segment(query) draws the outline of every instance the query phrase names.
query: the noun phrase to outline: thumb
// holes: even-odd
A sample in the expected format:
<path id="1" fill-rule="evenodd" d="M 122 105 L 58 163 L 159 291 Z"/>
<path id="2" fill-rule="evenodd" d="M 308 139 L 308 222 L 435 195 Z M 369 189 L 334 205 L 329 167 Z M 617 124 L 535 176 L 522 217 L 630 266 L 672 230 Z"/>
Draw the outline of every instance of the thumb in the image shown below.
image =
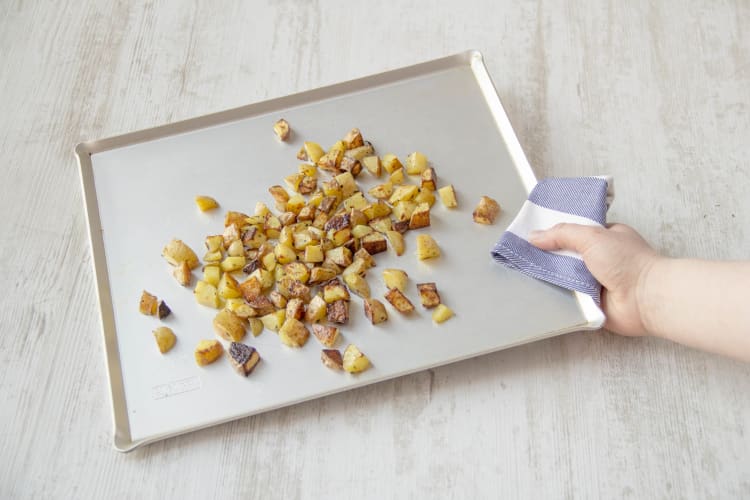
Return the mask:
<path id="1" fill-rule="evenodd" d="M 529 236 L 529 242 L 533 245 L 543 250 L 571 250 L 576 252 L 582 254 L 592 245 L 596 238 L 605 229 L 599 226 L 589 226 L 570 223 L 561 223 L 543 231 L 532 231 Z"/>

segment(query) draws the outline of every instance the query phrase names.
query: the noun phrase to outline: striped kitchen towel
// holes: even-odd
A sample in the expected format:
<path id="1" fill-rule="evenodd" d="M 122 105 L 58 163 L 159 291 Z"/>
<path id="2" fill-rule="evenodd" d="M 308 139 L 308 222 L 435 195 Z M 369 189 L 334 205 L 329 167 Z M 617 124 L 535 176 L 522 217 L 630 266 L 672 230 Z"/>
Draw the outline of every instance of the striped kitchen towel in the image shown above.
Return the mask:
<path id="1" fill-rule="evenodd" d="M 583 177 L 579 178 L 550 178 L 539 181 L 532 191 L 516 217 L 490 252 L 496 261 L 535 278 L 546 281 L 570 290 L 574 290 L 588 294 L 599 304 L 601 287 L 586 267 L 580 255 L 574 252 L 565 250 L 547 252 L 536 248 L 528 242 L 530 231 L 545 230 L 561 222 L 605 226 L 606 214 L 614 194 L 612 177 Z"/>

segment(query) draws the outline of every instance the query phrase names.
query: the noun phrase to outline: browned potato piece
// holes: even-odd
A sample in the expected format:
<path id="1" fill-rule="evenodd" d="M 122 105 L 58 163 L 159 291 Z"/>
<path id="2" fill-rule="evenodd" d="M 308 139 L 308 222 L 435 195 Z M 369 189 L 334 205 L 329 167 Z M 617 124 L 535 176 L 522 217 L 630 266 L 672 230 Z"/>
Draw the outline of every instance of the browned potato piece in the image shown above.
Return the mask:
<path id="1" fill-rule="evenodd" d="M 257 311 L 257 316 L 264 316 L 274 312 L 276 308 L 269 298 L 263 295 L 261 295 L 248 302 L 251 307 Z"/>
<path id="2" fill-rule="evenodd" d="M 311 284 L 318 284 L 329 280 L 335 277 L 337 273 L 334 270 L 323 267 L 314 267 L 311 271 L 310 277 L 308 282 Z"/>
<path id="3" fill-rule="evenodd" d="M 158 303 L 157 310 L 157 316 L 159 319 L 163 319 L 170 315 L 171 314 L 171 310 L 166 303 L 162 300 L 161 299 Z"/>
<path id="4" fill-rule="evenodd" d="M 378 253 L 383 252 L 387 250 L 387 242 L 385 237 L 381 233 L 377 232 L 373 232 L 364 236 L 361 240 L 361 245 L 370 255 L 374 255 Z"/>
<path id="5" fill-rule="evenodd" d="M 151 316 L 156 314 L 158 309 L 158 301 L 157 297 L 151 294 L 144 290 L 142 294 L 140 299 L 139 310 L 142 314 Z"/>
<path id="6" fill-rule="evenodd" d="M 278 137 L 281 141 L 285 141 L 289 138 L 290 134 L 290 128 L 288 122 L 282 118 L 277 121 L 274 125 L 274 131 Z"/>
<path id="7" fill-rule="evenodd" d="M 297 214 L 288 211 L 279 215 L 278 218 L 282 225 L 283 226 L 288 226 L 297 222 Z"/>
<path id="8" fill-rule="evenodd" d="M 280 293 L 277 290 L 271 291 L 268 296 L 269 300 L 272 302 L 275 307 L 279 309 L 286 308 L 287 303 L 287 299 Z"/>
<path id="9" fill-rule="evenodd" d="M 178 239 L 173 239 L 162 249 L 162 254 L 171 265 L 175 266 L 186 261 L 190 268 L 193 269 L 199 265 L 198 257 L 192 249 L 182 241 Z"/>
<path id="10" fill-rule="evenodd" d="M 441 300 L 438 292 L 435 283 L 424 283 L 416 285 L 419 293 L 421 302 L 424 307 L 429 309 L 435 307 L 441 303 Z"/>
<path id="11" fill-rule="evenodd" d="M 336 248 L 326 251 L 325 255 L 327 259 L 339 266 L 346 267 L 352 263 L 352 253 L 349 249 L 344 246 Z"/>
<path id="12" fill-rule="evenodd" d="M 345 172 L 351 172 L 352 176 L 357 177 L 361 173 L 362 169 L 361 163 L 357 160 L 348 156 L 344 156 L 341 161 L 340 165 L 340 169 Z"/>
<path id="13" fill-rule="evenodd" d="M 309 323 L 315 323 L 322 320 L 326 317 L 327 305 L 324 299 L 319 295 L 314 296 L 307 306 L 305 314 L 305 321 Z"/>
<path id="14" fill-rule="evenodd" d="M 321 353 L 321 360 L 325 366 L 331 369 L 336 370 L 343 370 L 343 360 L 340 351 L 333 349 L 323 349 Z"/>
<path id="15" fill-rule="evenodd" d="M 262 283 L 255 276 L 251 276 L 246 280 L 238 285 L 238 287 L 244 298 L 249 302 L 256 298 L 262 294 Z"/>
<path id="16" fill-rule="evenodd" d="M 250 346 L 232 341 L 228 351 L 231 364 L 240 375 L 247 376 L 253 371 L 261 359 L 257 350 Z"/>
<path id="17" fill-rule="evenodd" d="M 334 302 L 327 305 L 327 317 L 328 321 L 332 323 L 343 324 L 347 323 L 349 318 L 349 302 L 345 300 L 339 300 Z"/>
<path id="18" fill-rule="evenodd" d="M 201 340 L 196 347 L 194 354 L 196 363 L 200 366 L 204 366 L 214 362 L 220 357 L 223 352 L 223 345 L 217 340 Z"/>
<path id="19" fill-rule="evenodd" d="M 301 181 L 299 185 L 299 193 L 305 195 L 313 193 L 317 188 L 317 179 L 313 177 L 309 176 L 304 176 Z"/>
<path id="20" fill-rule="evenodd" d="M 437 177 L 434 168 L 431 167 L 424 170 L 421 174 L 421 189 L 428 189 L 435 192 L 437 183 Z"/>
<path id="21" fill-rule="evenodd" d="M 228 211 L 225 216 L 225 222 L 224 220 L 225 227 L 230 225 L 235 224 L 240 227 L 244 225 L 249 216 L 241 212 L 233 211 Z"/>
<path id="22" fill-rule="evenodd" d="M 326 283 L 323 288 L 323 297 L 326 303 L 332 303 L 341 300 L 350 300 L 350 295 L 346 287 L 340 282 L 338 278 L 335 278 Z"/>
<path id="23" fill-rule="evenodd" d="M 365 315 L 372 324 L 377 324 L 386 321 L 388 318 L 387 312 L 383 303 L 376 299 L 372 298 L 364 300 L 364 309 Z"/>
<path id="24" fill-rule="evenodd" d="M 270 187 L 269 187 L 268 191 L 272 196 L 277 203 L 280 204 L 286 205 L 289 199 L 289 195 L 283 187 L 279 185 L 275 185 Z"/>
<path id="25" fill-rule="evenodd" d="M 364 248 L 360 248 L 354 255 L 354 259 L 362 259 L 368 268 L 375 267 L 376 263 L 374 259 L 368 251 Z"/>
<path id="26" fill-rule="evenodd" d="M 398 221 L 394 221 L 392 224 L 392 229 L 402 234 L 404 234 L 409 228 L 409 220 L 402 220 Z"/>
<path id="27" fill-rule="evenodd" d="M 364 141 L 361 133 L 358 128 L 352 128 L 346 135 L 343 139 L 345 145 L 347 150 L 362 146 L 364 145 Z"/>
<path id="28" fill-rule="evenodd" d="M 414 306 L 409 300 L 401 291 L 396 288 L 392 288 L 386 293 L 385 297 L 399 312 L 404 313 L 409 313 L 414 310 Z"/>
<path id="29" fill-rule="evenodd" d="M 213 321 L 214 329 L 219 336 L 226 340 L 237 342 L 243 339 L 246 333 L 246 329 L 245 322 L 233 312 L 227 309 L 222 309 L 216 316 Z"/>
<path id="30" fill-rule="evenodd" d="M 327 347 L 333 347 L 337 340 L 339 335 L 339 331 L 336 327 L 328 325 L 324 325 L 316 323 L 312 325 L 312 330 L 315 337 L 319 340 L 321 344 Z"/>
<path id="31" fill-rule="evenodd" d="M 414 210 L 411 215 L 409 223 L 409 229 L 417 229 L 425 227 L 430 226 L 430 209 L 429 204 L 425 203 L 420 203 Z"/>
<path id="32" fill-rule="evenodd" d="M 305 325 L 299 321 L 293 318 L 286 318 L 278 332 L 279 338 L 284 344 L 290 347 L 302 347 L 307 341 L 309 337 L 309 331 Z"/>
<path id="33" fill-rule="evenodd" d="M 317 165 L 323 170 L 336 174 L 340 173 L 340 168 L 341 161 L 343 157 L 343 151 L 339 149 L 331 149 L 318 160 Z"/>
<path id="34" fill-rule="evenodd" d="M 185 260 L 180 263 L 173 270 L 173 275 L 180 285 L 185 286 L 189 286 L 191 281 L 192 276 L 190 266 Z"/>
<path id="35" fill-rule="evenodd" d="M 303 301 L 299 298 L 291 298 L 286 305 L 286 318 L 293 318 L 297 320 L 302 320 L 305 314 L 305 306 Z"/>
<path id="36" fill-rule="evenodd" d="M 478 223 L 488 225 L 493 224 L 501 209 L 499 204 L 493 199 L 483 195 L 478 205 L 473 213 L 473 220 Z"/>

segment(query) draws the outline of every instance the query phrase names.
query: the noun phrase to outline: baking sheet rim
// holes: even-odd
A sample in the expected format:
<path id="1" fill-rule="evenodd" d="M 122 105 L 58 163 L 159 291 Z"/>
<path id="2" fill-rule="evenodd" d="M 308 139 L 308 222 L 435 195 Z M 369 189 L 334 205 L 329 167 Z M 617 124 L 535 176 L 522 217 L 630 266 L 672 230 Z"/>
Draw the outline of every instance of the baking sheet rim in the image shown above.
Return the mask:
<path id="1" fill-rule="evenodd" d="M 515 134 L 479 51 L 471 50 L 461 53 L 367 76 L 356 79 L 172 123 L 116 136 L 77 144 L 74 151 L 78 161 L 83 195 L 84 210 L 87 224 L 100 313 L 100 324 L 103 334 L 111 404 L 113 409 L 114 447 L 117 451 L 128 452 L 142 445 L 246 417 L 349 390 L 356 387 L 346 387 L 304 398 L 256 411 L 135 441 L 130 438 L 129 426 L 109 283 L 94 182 L 91 155 L 100 152 L 231 122 L 293 106 L 327 99 L 343 93 L 350 93 L 410 79 L 468 63 L 471 68 L 507 148 L 510 156 L 520 175 L 525 189 L 528 194 L 536 183 L 536 178 Z M 575 291 L 575 296 L 587 323 L 547 333 L 511 344 L 441 362 L 358 384 L 357 388 L 502 350 L 575 331 L 599 329 L 603 324 L 605 316 L 590 296 Z"/>

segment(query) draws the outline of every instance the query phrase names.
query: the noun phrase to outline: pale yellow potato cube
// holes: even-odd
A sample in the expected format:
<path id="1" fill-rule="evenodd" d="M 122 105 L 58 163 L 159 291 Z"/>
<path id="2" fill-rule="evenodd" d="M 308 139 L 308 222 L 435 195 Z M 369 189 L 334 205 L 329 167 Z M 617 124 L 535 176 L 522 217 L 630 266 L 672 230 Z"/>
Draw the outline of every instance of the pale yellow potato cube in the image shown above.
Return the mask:
<path id="1" fill-rule="evenodd" d="M 356 347 L 355 345 L 351 344 L 346 349 L 343 356 L 343 366 L 344 370 L 350 373 L 358 373 L 367 370 L 371 365 L 369 358 Z"/>
<path id="2" fill-rule="evenodd" d="M 419 259 L 422 260 L 439 257 L 441 254 L 439 246 L 431 236 L 424 234 L 417 235 L 417 247 L 416 254 Z"/>
<path id="3" fill-rule="evenodd" d="M 441 323 L 451 318 L 454 314 L 452 310 L 448 307 L 443 304 L 439 304 L 433 312 L 432 317 L 433 321 L 437 323 Z"/>

